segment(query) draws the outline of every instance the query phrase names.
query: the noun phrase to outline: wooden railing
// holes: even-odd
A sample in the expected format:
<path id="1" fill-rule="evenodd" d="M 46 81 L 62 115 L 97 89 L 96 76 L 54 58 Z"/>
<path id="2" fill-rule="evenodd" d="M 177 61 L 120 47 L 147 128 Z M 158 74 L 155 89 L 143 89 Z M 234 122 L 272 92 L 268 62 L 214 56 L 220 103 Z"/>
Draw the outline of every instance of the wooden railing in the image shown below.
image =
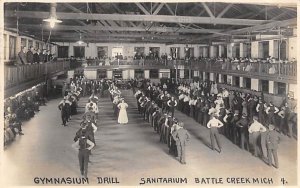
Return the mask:
<path id="1" fill-rule="evenodd" d="M 67 61 L 58 61 L 56 62 L 49 62 L 41 64 L 26 65 L 18 66 L 4 66 L 4 77 L 5 89 L 10 88 L 29 81 L 36 80 L 43 78 L 46 76 L 54 74 L 63 71 L 68 70 L 70 67 L 70 63 Z"/>

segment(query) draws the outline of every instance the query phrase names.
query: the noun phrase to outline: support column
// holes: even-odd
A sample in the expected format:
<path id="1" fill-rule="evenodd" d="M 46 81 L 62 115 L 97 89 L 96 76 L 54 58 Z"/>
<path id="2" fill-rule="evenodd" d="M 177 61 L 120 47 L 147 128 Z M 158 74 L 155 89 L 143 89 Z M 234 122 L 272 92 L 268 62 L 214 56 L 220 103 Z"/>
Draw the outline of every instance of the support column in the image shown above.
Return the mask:
<path id="1" fill-rule="evenodd" d="M 240 83 L 240 88 L 243 88 L 244 86 L 244 81 L 243 77 L 239 77 Z"/>
<path id="2" fill-rule="evenodd" d="M 135 70 L 134 69 L 130 69 L 129 72 L 129 79 L 134 79 L 135 74 Z"/>
<path id="3" fill-rule="evenodd" d="M 278 41 L 276 40 L 269 40 L 269 56 L 273 57 L 278 58 Z"/>
<path id="4" fill-rule="evenodd" d="M 129 79 L 129 70 L 123 70 L 122 73 L 122 78 L 125 79 Z"/>
<path id="5" fill-rule="evenodd" d="M 222 79 L 222 75 L 220 74 L 219 73 L 218 80 L 219 78 L 219 83 L 224 83 Z"/>
<path id="6" fill-rule="evenodd" d="M 228 44 L 227 45 L 227 56 L 228 58 L 232 58 L 233 56 L 233 45 L 232 44 L 234 43 L 230 43 Z"/>
<path id="7" fill-rule="evenodd" d="M 210 73 L 209 76 L 210 76 L 209 80 L 211 81 L 215 81 L 214 74 L 215 73 Z"/>
<path id="8" fill-rule="evenodd" d="M 258 58 L 259 54 L 259 42 L 257 41 L 253 42 L 251 42 L 251 58 Z"/>
<path id="9" fill-rule="evenodd" d="M 150 71 L 148 70 L 144 70 L 144 75 L 145 79 L 149 79 L 150 77 Z"/>
<path id="10" fill-rule="evenodd" d="M 107 70 L 107 77 L 108 79 L 112 79 L 113 75 L 113 74 L 112 70 Z"/>
<path id="11" fill-rule="evenodd" d="M 244 50 L 244 43 L 240 43 L 240 57 L 245 57 Z"/>
<path id="12" fill-rule="evenodd" d="M 224 53 L 225 49 L 223 45 L 219 45 L 218 48 L 219 48 L 219 52 L 218 56 L 221 57 L 225 54 Z"/>
<path id="13" fill-rule="evenodd" d="M 269 81 L 269 92 L 270 94 L 274 94 L 274 81 Z"/>
<path id="14" fill-rule="evenodd" d="M 184 78 L 184 69 L 180 69 L 179 72 L 180 77 L 178 78 L 182 78 L 180 79 Z"/>
<path id="15" fill-rule="evenodd" d="M 259 91 L 259 80 L 257 79 L 252 79 L 251 77 L 251 90 L 258 91 Z"/>
<path id="16" fill-rule="evenodd" d="M 203 57 L 208 57 L 208 47 L 203 47 Z"/>
<path id="17" fill-rule="evenodd" d="M 207 73 L 203 72 L 203 80 L 204 80 L 208 79 L 206 78 L 206 74 Z"/>

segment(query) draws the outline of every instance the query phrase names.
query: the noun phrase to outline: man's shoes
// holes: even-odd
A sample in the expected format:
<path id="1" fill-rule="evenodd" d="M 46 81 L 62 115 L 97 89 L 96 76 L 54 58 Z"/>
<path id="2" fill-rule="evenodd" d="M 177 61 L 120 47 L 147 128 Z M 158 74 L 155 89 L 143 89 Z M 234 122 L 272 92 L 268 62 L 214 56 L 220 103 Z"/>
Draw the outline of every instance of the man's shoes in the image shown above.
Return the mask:
<path id="1" fill-rule="evenodd" d="M 19 131 L 19 135 L 24 135 L 24 133 L 20 132 Z"/>
<path id="2" fill-rule="evenodd" d="M 181 161 L 180 163 L 185 165 L 186 163 L 187 162 L 183 162 Z"/>

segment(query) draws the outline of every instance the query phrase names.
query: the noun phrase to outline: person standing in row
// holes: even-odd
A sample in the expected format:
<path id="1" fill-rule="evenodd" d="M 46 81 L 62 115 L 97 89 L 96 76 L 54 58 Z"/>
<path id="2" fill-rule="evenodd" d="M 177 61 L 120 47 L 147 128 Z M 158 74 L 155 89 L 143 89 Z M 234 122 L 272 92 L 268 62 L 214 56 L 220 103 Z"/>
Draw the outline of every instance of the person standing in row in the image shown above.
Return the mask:
<path id="1" fill-rule="evenodd" d="M 217 120 L 217 116 L 215 113 L 212 117 L 212 119 L 208 121 L 207 126 L 210 130 L 211 147 L 212 150 L 215 150 L 219 152 L 220 153 L 222 149 L 222 148 L 219 138 L 218 128 L 222 127 L 223 125 L 223 124 L 218 118 Z M 215 139 L 219 148 L 219 150 L 216 150 L 215 145 Z"/>
<path id="2" fill-rule="evenodd" d="M 118 123 L 121 124 L 127 124 L 128 122 L 128 118 L 126 108 L 128 108 L 128 104 L 126 103 L 125 103 L 124 99 L 121 99 L 121 103 L 119 103 L 117 107 L 120 109 L 118 119 Z"/>
<path id="3" fill-rule="evenodd" d="M 253 122 L 250 126 L 248 130 L 250 135 L 249 136 L 250 140 L 252 140 L 251 144 L 253 149 L 254 149 L 254 154 L 252 154 L 256 157 L 258 156 L 257 151 L 258 146 L 259 148 L 258 143 L 258 139 L 261 134 L 261 132 L 265 132 L 266 130 L 266 129 L 262 124 L 258 122 L 258 117 L 256 116 L 253 117 Z"/>
<path id="4" fill-rule="evenodd" d="M 275 168 L 279 168 L 278 158 L 277 153 L 278 145 L 280 141 L 280 138 L 278 134 L 275 130 L 275 126 L 273 124 L 269 124 L 269 132 L 268 130 L 266 138 L 267 146 L 267 152 L 268 162 L 269 166 L 272 166 L 272 155 L 274 160 L 275 166 Z"/>
<path id="5" fill-rule="evenodd" d="M 88 166 L 90 151 L 94 146 L 95 145 L 92 141 L 87 138 L 84 131 L 83 132 L 80 137 L 72 146 L 73 148 L 79 150 L 78 155 L 80 170 L 82 176 L 87 177 L 88 170 Z"/>
<path id="6" fill-rule="evenodd" d="M 171 113 L 172 119 L 174 116 L 175 107 L 177 106 L 177 102 L 174 97 L 173 95 L 171 98 L 167 103 L 168 107 L 169 105 L 169 110 Z"/>
<path id="7" fill-rule="evenodd" d="M 185 148 L 186 144 L 189 140 L 190 139 L 190 135 L 187 130 L 182 127 L 184 126 L 183 122 L 181 122 L 177 125 L 179 125 L 176 130 L 172 133 L 172 136 L 176 143 L 178 155 L 177 159 L 179 160 L 181 164 L 186 164 L 185 155 Z"/>

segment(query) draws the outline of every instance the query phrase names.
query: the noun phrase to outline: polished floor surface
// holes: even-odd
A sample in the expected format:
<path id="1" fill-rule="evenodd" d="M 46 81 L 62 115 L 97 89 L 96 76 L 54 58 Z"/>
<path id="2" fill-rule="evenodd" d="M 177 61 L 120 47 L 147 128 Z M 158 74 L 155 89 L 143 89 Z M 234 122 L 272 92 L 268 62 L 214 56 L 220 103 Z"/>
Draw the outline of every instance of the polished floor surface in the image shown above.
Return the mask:
<path id="1" fill-rule="evenodd" d="M 222 154 L 212 150 L 207 146 L 210 145 L 209 130 L 198 124 L 192 119 L 179 112 L 174 113 L 177 118 L 185 122 L 185 126 L 191 135 L 191 139 L 187 146 L 186 151 L 187 165 L 182 165 L 175 158 L 168 154 L 168 149 L 166 145 L 159 142 L 159 137 L 148 123 L 143 121 L 136 108 L 136 101 L 131 91 L 122 91 L 129 106 L 128 110 L 129 124 L 120 126 L 113 114 L 110 98 L 101 98 L 99 106 L 100 112 L 98 130 L 95 135 L 96 145 L 92 152 L 90 159 L 88 176 L 90 184 L 96 184 L 97 177 L 117 177 L 121 185 L 139 185 L 141 178 L 169 178 L 173 177 L 180 178 L 188 178 L 188 185 L 195 185 L 194 178 L 223 178 L 224 185 L 229 185 L 226 181 L 227 177 L 242 178 L 272 178 L 273 185 L 282 185 L 282 177 L 291 185 L 295 185 L 297 181 L 297 141 L 283 136 L 278 152 L 280 168 L 276 169 L 267 165 L 261 160 L 252 156 L 249 152 L 242 150 L 223 136 L 221 136 L 223 147 Z M 35 185 L 34 177 L 44 178 L 67 177 L 80 177 L 79 165 L 76 151 L 71 147 L 74 135 L 79 126 L 87 98 L 81 98 L 79 102 L 78 115 L 73 116 L 67 127 L 61 126 L 60 112 L 57 106 L 60 100 L 52 100 L 40 108 L 41 110 L 35 117 L 23 124 L 24 136 L 17 136 L 16 140 L 4 151 L 2 160 L 6 183 L 14 185 Z"/>

